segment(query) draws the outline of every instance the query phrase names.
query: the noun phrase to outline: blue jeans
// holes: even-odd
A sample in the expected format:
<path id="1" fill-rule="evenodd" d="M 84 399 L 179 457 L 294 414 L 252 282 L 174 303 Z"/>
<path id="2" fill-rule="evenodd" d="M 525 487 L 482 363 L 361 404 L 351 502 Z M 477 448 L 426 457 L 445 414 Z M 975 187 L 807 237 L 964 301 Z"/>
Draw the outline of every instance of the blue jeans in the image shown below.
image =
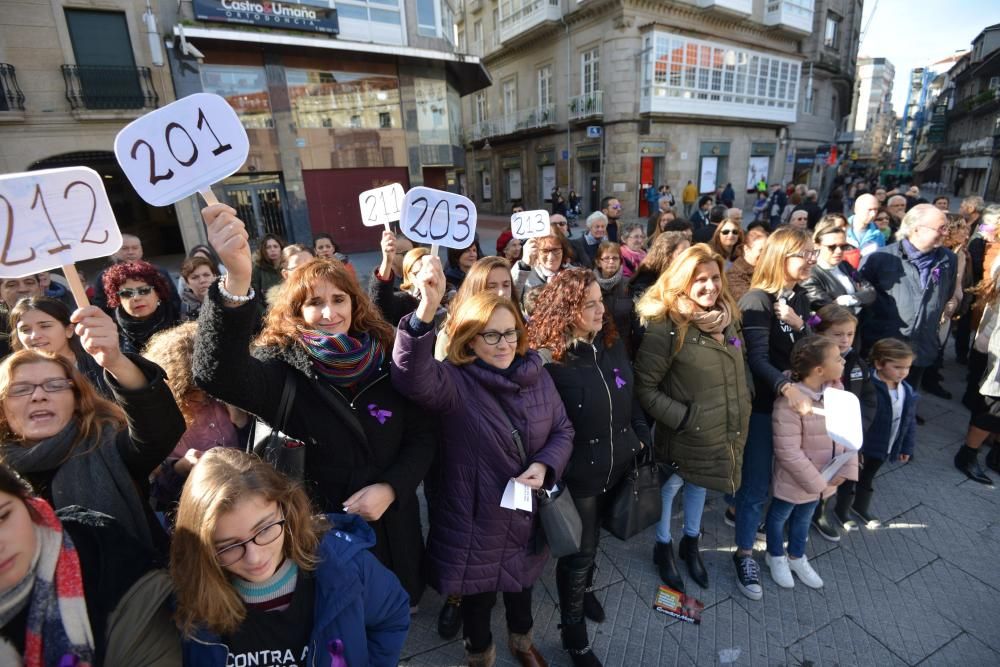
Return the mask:
<path id="1" fill-rule="evenodd" d="M 707 492 L 705 488 L 684 481 L 676 471 L 661 487 L 662 514 L 657 526 L 657 541 L 661 543 L 668 543 L 672 541 L 670 526 L 673 502 L 678 491 L 683 485 L 684 489 L 684 511 L 683 534 L 688 537 L 699 537 L 701 530 L 702 516 Z"/>
<path id="2" fill-rule="evenodd" d="M 804 554 L 812 517 L 819 500 L 798 504 L 794 504 L 774 497 L 771 502 L 766 521 L 767 551 L 773 557 L 785 555 L 783 535 L 786 521 L 788 525 L 788 540 L 787 551 L 788 555 L 794 558 L 801 558 Z"/>
<path id="3" fill-rule="evenodd" d="M 757 529 L 770 488 L 773 457 L 773 433 L 771 415 L 767 413 L 751 412 L 748 435 L 743 456 L 741 485 L 736 495 L 736 525 L 735 532 L 737 549 L 752 551 Z"/>

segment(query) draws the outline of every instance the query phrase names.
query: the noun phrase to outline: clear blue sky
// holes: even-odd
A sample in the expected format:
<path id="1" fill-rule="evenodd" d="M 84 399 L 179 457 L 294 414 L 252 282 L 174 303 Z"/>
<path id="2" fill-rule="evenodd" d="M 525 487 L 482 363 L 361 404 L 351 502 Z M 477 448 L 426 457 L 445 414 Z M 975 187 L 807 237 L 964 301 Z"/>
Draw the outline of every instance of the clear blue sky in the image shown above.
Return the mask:
<path id="1" fill-rule="evenodd" d="M 959 50 L 970 49 L 971 40 L 984 28 L 1000 22 L 1000 0 L 865 0 L 861 30 L 868 26 L 867 32 L 863 32 L 859 55 L 888 58 L 895 67 L 896 76 L 893 89 L 893 105 L 898 115 L 904 107 L 909 74 L 913 68 L 928 65 Z"/>

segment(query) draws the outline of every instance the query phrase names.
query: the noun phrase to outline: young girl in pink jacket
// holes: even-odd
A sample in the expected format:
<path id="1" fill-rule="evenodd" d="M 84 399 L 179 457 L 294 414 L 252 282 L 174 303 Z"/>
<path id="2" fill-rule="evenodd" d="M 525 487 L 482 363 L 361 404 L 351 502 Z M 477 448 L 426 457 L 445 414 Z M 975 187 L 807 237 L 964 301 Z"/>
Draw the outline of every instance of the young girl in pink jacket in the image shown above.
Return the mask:
<path id="1" fill-rule="evenodd" d="M 823 581 L 811 566 L 804 553 L 812 516 L 821 497 L 829 497 L 845 479 L 858 480 L 857 458 L 853 457 L 827 482 L 820 472 L 832 459 L 845 450 L 827 435 L 826 418 L 812 412 L 803 416 L 793 409 L 785 397 L 778 396 L 772 414 L 774 457 L 772 500 L 766 519 L 767 551 L 766 560 L 773 579 L 781 587 L 790 588 L 794 586 L 793 572 L 807 587 L 822 588 Z M 845 362 L 835 341 L 823 336 L 811 335 L 797 341 L 791 350 L 791 373 L 797 389 L 813 400 L 813 408 L 823 408 L 823 389 L 829 385 L 839 386 Z M 782 539 L 786 523 L 788 527 L 787 555 Z"/>

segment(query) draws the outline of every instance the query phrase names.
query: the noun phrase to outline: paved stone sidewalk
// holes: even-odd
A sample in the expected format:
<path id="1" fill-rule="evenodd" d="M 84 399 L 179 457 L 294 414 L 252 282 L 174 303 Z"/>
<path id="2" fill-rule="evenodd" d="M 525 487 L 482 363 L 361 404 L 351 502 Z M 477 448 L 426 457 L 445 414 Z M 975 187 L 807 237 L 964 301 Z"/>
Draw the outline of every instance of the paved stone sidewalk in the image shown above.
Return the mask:
<path id="1" fill-rule="evenodd" d="M 800 585 L 787 591 L 774 584 L 760 554 L 765 598 L 754 603 L 735 588 L 732 531 L 722 520 L 722 496 L 711 492 L 704 516 L 703 555 L 710 578 L 710 588 L 702 591 L 686 576 L 687 588 L 704 602 L 706 609 L 699 627 L 653 612 L 652 602 L 659 580 L 651 560 L 655 536 L 652 527 L 625 544 L 605 533 L 600 548 L 596 586 L 608 617 L 603 624 L 588 623 L 595 652 L 605 666 L 702 665 L 960 665 L 974 667 L 1000 664 L 1000 489 L 967 481 L 952 465 L 953 454 L 964 436 L 969 414 L 958 401 L 964 386 L 964 368 L 950 361 L 945 383 L 956 398 L 951 402 L 924 395 L 919 411 L 928 421 L 919 428 L 916 456 L 910 464 L 884 465 L 877 478 L 873 508 L 886 524 L 879 530 L 850 533 L 835 545 L 811 533 L 807 554 L 827 585 L 817 592 Z M 441 597 L 428 590 L 413 621 L 401 663 L 412 667 L 463 665 L 462 640 L 444 641 L 435 632 Z M 534 589 L 535 638 L 540 651 L 553 667 L 571 665 L 559 642 L 559 614 L 552 562 Z M 492 619 L 499 665 L 515 665 L 507 649 L 502 604 L 499 600 Z M 679 513 L 675 513 L 675 532 L 679 532 Z"/>

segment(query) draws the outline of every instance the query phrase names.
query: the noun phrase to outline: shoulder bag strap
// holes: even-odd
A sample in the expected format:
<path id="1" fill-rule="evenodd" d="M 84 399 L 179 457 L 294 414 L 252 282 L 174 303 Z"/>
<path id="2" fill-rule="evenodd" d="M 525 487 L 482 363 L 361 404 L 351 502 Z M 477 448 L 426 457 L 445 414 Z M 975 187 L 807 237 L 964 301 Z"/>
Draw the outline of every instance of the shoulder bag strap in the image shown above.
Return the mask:
<path id="1" fill-rule="evenodd" d="M 292 403 L 296 392 L 295 385 L 294 370 L 290 369 L 285 378 L 279 402 L 277 414 L 273 424 L 271 424 L 271 436 L 268 440 L 275 438 L 279 431 L 284 432 L 290 415 Z M 255 416 L 247 441 L 246 452 L 255 454 L 255 447 L 257 438 L 256 433 L 258 427 L 261 422 L 260 418 Z"/>
<path id="2" fill-rule="evenodd" d="M 510 430 L 510 434 L 517 448 L 520 455 L 522 464 L 527 464 L 528 459 L 526 453 L 520 434 L 505 411 L 502 404 L 499 399 L 492 391 L 486 390 L 486 392 L 497 405 L 499 413 L 503 418 Z"/>

